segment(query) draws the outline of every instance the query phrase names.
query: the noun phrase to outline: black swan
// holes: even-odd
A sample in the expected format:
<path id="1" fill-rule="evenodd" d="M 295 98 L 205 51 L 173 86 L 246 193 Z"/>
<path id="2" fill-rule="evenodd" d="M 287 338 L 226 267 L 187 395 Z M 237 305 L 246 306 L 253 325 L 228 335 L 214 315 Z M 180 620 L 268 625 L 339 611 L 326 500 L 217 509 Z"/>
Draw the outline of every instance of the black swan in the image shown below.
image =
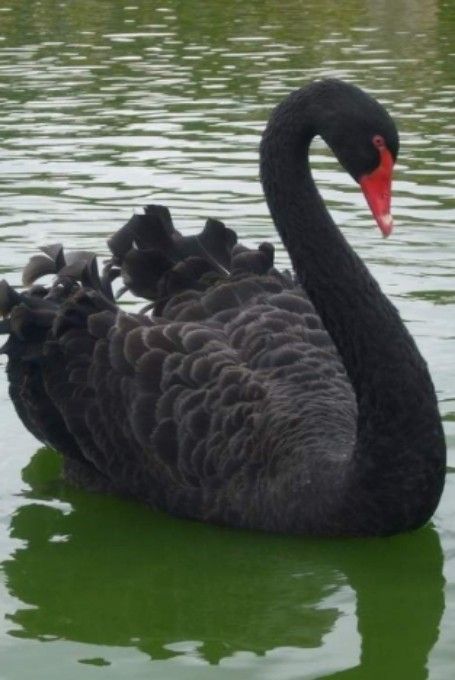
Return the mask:
<path id="1" fill-rule="evenodd" d="M 86 252 L 65 254 L 60 244 L 43 248 L 44 254 L 33 257 L 24 271 L 25 292 L 18 292 L 3 281 L 0 290 L 1 332 L 10 334 L 2 352 L 7 353 L 10 394 L 20 417 L 34 436 L 63 453 L 65 477 L 84 488 L 128 495 L 179 516 L 245 528 L 321 536 L 387 535 L 420 527 L 432 516 L 440 498 L 445 478 L 445 444 L 434 388 L 426 365 L 397 312 L 333 222 L 313 182 L 308 163 L 309 142 L 319 133 L 343 166 L 360 185 L 384 236 L 391 232 L 390 203 L 391 176 L 398 149 L 398 135 L 392 119 L 380 104 L 352 84 L 328 78 L 293 92 L 273 111 L 260 146 L 262 184 L 271 215 L 292 261 L 296 279 L 273 268 L 273 246 L 264 242 L 255 252 L 236 243 L 236 233 L 211 219 L 199 236 L 183 237 L 173 226 L 168 209 L 149 205 L 143 215 L 136 215 L 108 241 L 112 256 L 99 275 L 95 256 Z M 129 290 L 152 301 L 148 308 L 134 315 L 121 310 L 113 298 L 111 281 L 120 274 Z M 34 283 L 42 274 L 57 274 L 50 287 Z"/>

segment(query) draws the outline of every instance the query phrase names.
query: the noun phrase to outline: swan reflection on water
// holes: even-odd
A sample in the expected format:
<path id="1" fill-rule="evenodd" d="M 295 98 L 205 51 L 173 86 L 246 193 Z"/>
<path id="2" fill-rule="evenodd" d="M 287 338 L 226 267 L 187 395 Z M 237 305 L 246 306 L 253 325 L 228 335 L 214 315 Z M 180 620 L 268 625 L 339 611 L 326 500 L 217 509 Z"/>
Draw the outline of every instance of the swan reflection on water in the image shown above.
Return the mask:
<path id="1" fill-rule="evenodd" d="M 436 532 L 430 527 L 391 539 L 315 540 L 238 531 L 169 518 L 131 502 L 78 492 L 59 480 L 59 462 L 55 453 L 42 448 L 23 471 L 23 479 L 30 487 L 11 523 L 11 535 L 22 543 L 3 567 L 9 592 L 22 603 L 9 615 L 11 636 L 45 640 L 62 640 L 97 645 L 137 648 L 155 661 L 189 653 L 205 664 L 220 664 L 239 652 L 249 652 L 253 663 L 282 647 L 301 651 L 303 678 L 306 651 L 317 654 L 321 678 L 427 678 L 427 659 L 437 639 L 444 606 L 441 546 Z M 345 659 L 353 640 L 344 640 L 334 665 L 327 662 L 328 639 L 346 615 L 346 590 L 356 614 L 349 627 L 354 638 L 356 625 L 362 642 L 356 659 Z M 345 669 L 327 675 L 327 668 Z M 198 641 L 196 645 L 184 645 L 184 641 Z"/>

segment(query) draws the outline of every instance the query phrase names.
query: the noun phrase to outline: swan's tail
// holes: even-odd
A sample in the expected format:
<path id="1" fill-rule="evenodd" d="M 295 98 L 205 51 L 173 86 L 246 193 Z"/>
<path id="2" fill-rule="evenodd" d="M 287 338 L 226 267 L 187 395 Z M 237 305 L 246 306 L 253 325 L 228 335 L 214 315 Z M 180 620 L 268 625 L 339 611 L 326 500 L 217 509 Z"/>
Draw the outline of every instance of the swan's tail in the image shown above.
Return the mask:
<path id="1" fill-rule="evenodd" d="M 20 417 L 28 429 L 41 441 L 61 451 L 76 464 L 82 467 L 85 463 L 74 438 L 70 433 L 64 418 L 57 408 L 47 389 L 43 372 L 44 365 L 52 366 L 52 346 L 58 344 L 58 338 L 69 328 L 73 329 L 73 335 L 82 335 L 88 316 L 97 311 L 107 312 L 113 321 L 116 309 L 111 283 L 111 273 L 107 270 L 100 276 L 95 254 L 83 251 L 65 253 L 60 243 L 41 248 L 42 253 L 31 258 L 23 271 L 23 284 L 28 287 L 20 292 L 4 281 L 0 281 L 0 314 L 4 317 L 0 324 L 0 334 L 9 334 L 8 339 L 0 351 L 8 356 L 7 370 L 10 396 Z M 53 282 L 46 286 L 34 282 L 48 274 L 55 274 Z M 63 391 L 68 377 L 62 372 L 60 377 Z"/>

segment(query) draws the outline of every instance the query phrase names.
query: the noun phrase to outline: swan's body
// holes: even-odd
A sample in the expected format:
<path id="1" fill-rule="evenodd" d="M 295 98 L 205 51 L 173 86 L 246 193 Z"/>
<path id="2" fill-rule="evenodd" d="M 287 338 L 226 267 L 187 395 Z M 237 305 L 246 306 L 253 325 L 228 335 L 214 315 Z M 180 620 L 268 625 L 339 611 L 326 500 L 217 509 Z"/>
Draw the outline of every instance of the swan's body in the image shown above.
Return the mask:
<path id="1" fill-rule="evenodd" d="M 322 134 L 346 169 L 360 182 L 383 232 L 390 232 L 388 184 L 399 144 L 394 125 L 382 107 L 355 87 L 329 79 L 292 93 L 273 113 L 261 145 L 261 175 L 270 211 L 292 261 L 299 282 L 273 269 L 273 249 L 267 244 L 252 252 L 235 245 L 235 233 L 212 220 L 199 237 L 182 238 L 173 228 L 167 210 L 155 206 L 133 219 L 110 240 L 113 259 L 100 282 L 92 260 L 84 253 L 67 267 L 59 248 L 47 249 L 50 259 L 37 258 L 26 270 L 25 281 L 32 281 L 40 273 L 58 271 L 57 283 L 49 290 L 37 287 L 19 295 L 5 284 L 0 294 L 0 306 L 9 317 L 3 327 L 12 334 L 6 345 L 11 396 L 24 423 L 38 438 L 64 453 L 66 476 L 84 487 L 130 495 L 177 515 L 242 527 L 316 535 L 382 535 L 415 528 L 428 521 L 439 501 L 445 475 L 445 446 L 434 390 L 426 365 L 396 311 L 330 219 L 308 169 L 308 146 L 314 134 Z M 109 282 L 119 264 L 128 288 L 155 301 L 154 314 L 125 314 L 112 301 Z"/>

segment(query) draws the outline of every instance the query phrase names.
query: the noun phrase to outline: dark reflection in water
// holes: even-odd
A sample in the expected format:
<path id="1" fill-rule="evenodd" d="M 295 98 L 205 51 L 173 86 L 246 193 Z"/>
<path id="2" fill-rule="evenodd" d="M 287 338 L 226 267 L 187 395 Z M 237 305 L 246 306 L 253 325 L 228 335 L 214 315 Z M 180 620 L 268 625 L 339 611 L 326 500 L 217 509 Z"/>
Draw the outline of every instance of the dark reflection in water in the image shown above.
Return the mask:
<path id="1" fill-rule="evenodd" d="M 28 504 L 20 506 L 12 520 L 12 536 L 26 542 L 4 565 L 9 591 L 25 605 L 7 616 L 14 625 L 11 636 L 48 640 L 54 638 L 103 645 L 134 646 L 154 659 L 165 659 L 176 654 L 169 645 L 187 640 L 200 642 L 199 654 L 212 665 L 242 649 L 259 655 L 278 647 L 316 648 L 324 644 L 323 637 L 335 626 L 339 616 L 344 614 L 342 606 L 324 606 L 324 600 L 347 583 L 356 593 L 358 628 L 362 641 L 360 666 L 329 676 L 333 678 L 402 678 L 418 680 L 428 677 L 426 668 L 428 656 L 437 639 L 444 603 L 443 595 L 442 554 L 437 533 L 431 528 L 389 540 L 353 541 L 314 541 L 226 530 L 167 518 L 131 503 L 76 492 L 57 480 L 58 462 L 55 453 L 41 449 L 23 471 L 24 479 L 31 487 Z"/>

